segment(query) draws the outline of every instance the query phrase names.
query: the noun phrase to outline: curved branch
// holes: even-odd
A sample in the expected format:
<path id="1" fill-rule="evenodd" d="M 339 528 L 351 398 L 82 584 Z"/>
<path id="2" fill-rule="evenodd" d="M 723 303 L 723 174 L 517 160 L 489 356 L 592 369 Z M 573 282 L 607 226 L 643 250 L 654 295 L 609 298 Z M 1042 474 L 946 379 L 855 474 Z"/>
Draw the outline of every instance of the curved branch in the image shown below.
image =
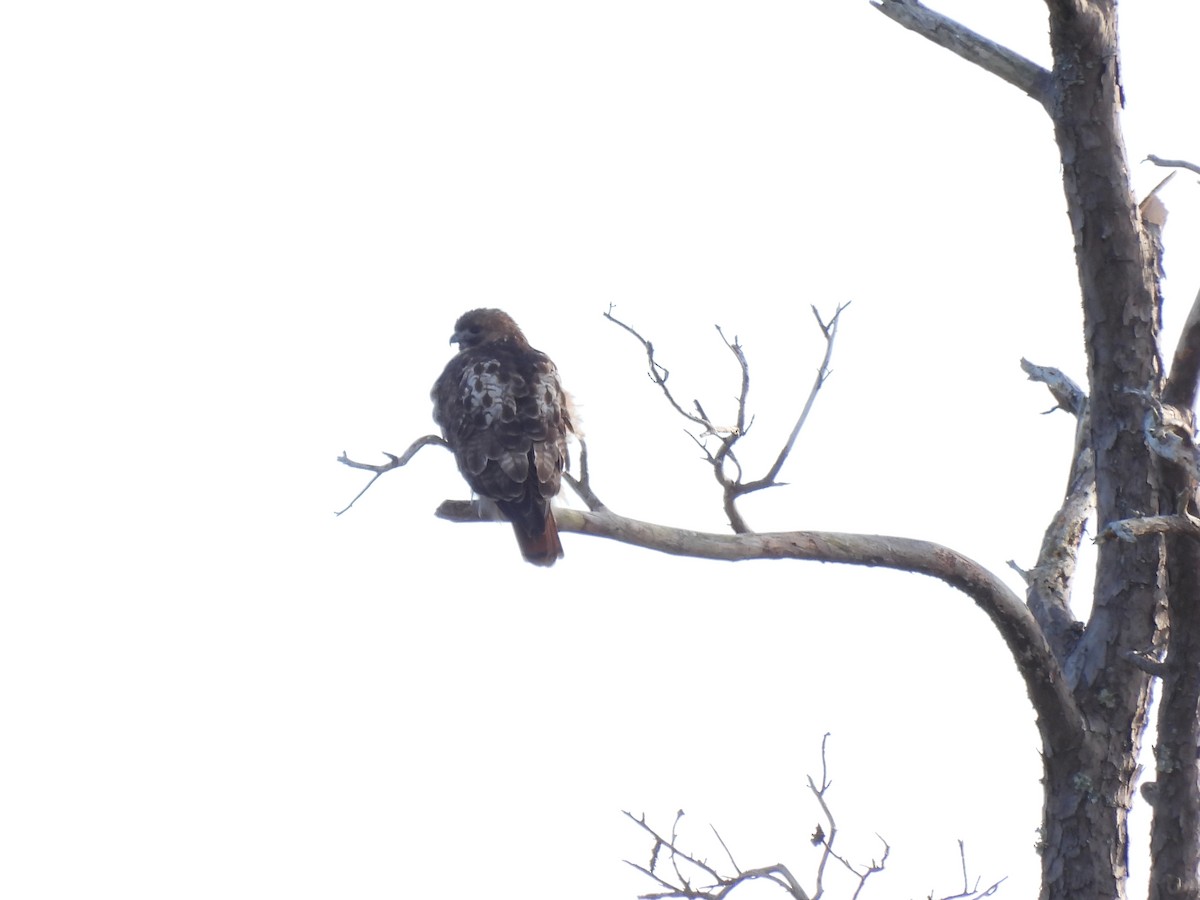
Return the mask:
<path id="1" fill-rule="evenodd" d="M 607 511 L 585 512 L 568 508 L 555 510 L 559 530 L 608 538 L 670 554 L 730 561 L 756 559 L 794 559 L 888 568 L 932 576 L 969 595 L 991 620 L 1012 653 L 1038 715 L 1038 723 L 1048 755 L 1067 751 L 1079 745 L 1084 732 L 1083 720 L 1050 647 L 1028 608 L 999 578 L 973 560 L 953 550 L 935 543 L 902 537 L 807 531 L 727 535 L 693 531 L 637 521 Z"/>
<path id="2" fill-rule="evenodd" d="M 1038 716 L 1038 724 L 1048 756 L 1065 752 L 1082 742 L 1084 722 L 1050 647 L 1030 610 L 998 577 L 973 560 L 943 545 L 905 537 L 812 531 L 724 534 L 694 531 L 627 518 L 606 509 L 591 511 L 555 508 L 557 530 L 607 538 L 673 555 L 728 561 L 759 559 L 792 559 L 886 568 L 934 577 L 970 596 L 991 620 L 1014 657 Z M 448 521 L 471 522 L 484 520 L 474 503 L 448 500 L 441 504 L 435 514 Z"/>
<path id="3" fill-rule="evenodd" d="M 1182 168 L 1200 174 L 1200 165 L 1186 160 L 1178 159 L 1165 159 L 1150 153 L 1146 158 L 1146 160 L 1161 167 Z"/>
<path id="4" fill-rule="evenodd" d="M 1164 403 L 1190 410 L 1195 406 L 1198 386 L 1200 382 L 1200 290 L 1198 292 L 1184 326 L 1171 363 L 1168 377 L 1163 390 Z"/>
<path id="5" fill-rule="evenodd" d="M 633 335 L 643 346 L 646 353 L 649 370 L 648 374 L 652 381 L 660 387 L 671 406 L 682 416 L 692 422 L 703 427 L 706 433 L 716 433 L 716 427 L 702 414 L 698 416 L 686 411 L 672 393 L 667 384 L 671 372 L 655 360 L 654 345 L 633 328 L 612 315 L 613 304 L 610 304 L 609 310 L 604 313 L 604 317 Z"/>

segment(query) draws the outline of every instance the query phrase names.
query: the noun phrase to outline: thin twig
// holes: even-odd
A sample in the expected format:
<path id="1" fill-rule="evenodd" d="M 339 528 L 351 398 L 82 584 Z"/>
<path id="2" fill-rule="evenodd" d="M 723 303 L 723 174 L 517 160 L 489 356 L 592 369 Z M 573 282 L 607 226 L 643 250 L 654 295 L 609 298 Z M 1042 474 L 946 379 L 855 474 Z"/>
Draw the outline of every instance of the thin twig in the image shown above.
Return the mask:
<path id="1" fill-rule="evenodd" d="M 826 790 L 831 787 L 831 783 L 828 779 L 827 774 L 827 762 L 826 751 L 827 741 L 831 734 L 830 732 L 826 732 L 822 737 L 821 748 L 822 778 L 822 791 Z"/>
<path id="2" fill-rule="evenodd" d="M 678 824 L 684 815 L 684 811 L 679 809 L 672 824 L 671 839 L 668 845 L 671 851 L 670 858 L 677 877 L 679 878 L 680 884 L 686 888 L 690 885 L 679 869 L 678 856 L 683 856 L 685 860 L 692 860 L 687 854 L 677 853 L 676 848 Z M 715 870 L 707 869 L 715 877 L 719 880 L 720 877 Z"/>
<path id="3" fill-rule="evenodd" d="M 876 834 L 883 847 L 882 855 L 865 865 L 855 865 L 834 849 L 837 832 L 836 823 L 825 796 L 832 783 L 829 778 L 826 751 L 829 734 L 825 733 L 821 743 L 821 776 L 820 787 L 809 775 L 808 784 L 828 822 L 829 835 L 818 825 L 812 839 L 813 846 L 822 846 L 823 850 L 816 877 L 816 892 L 810 897 L 783 863 L 742 870 L 737 864 L 728 846 L 715 827 L 709 825 L 737 874 L 730 876 L 721 875 L 705 861 L 679 848 L 679 826 L 684 814 L 682 809 L 676 814 L 669 837 L 664 837 L 647 823 L 644 815 L 637 817 L 625 810 L 623 814 L 646 832 L 654 841 L 648 866 L 624 860 L 629 865 L 653 880 L 662 890 L 639 895 L 644 900 L 724 900 L 738 885 L 761 878 L 777 885 L 795 900 L 818 900 L 822 897 L 825 865 L 831 858 L 841 864 L 858 882 L 850 900 L 857 900 L 874 874 L 884 871 L 890 855 L 890 844 L 881 836 Z M 996 883 L 982 893 L 971 889 L 965 857 L 965 844 L 959 841 L 964 891 L 943 900 L 973 900 L 992 895 L 1000 883 Z M 657 872 L 656 867 L 664 848 L 670 856 L 675 880 L 670 880 Z M 684 865 L 690 865 L 711 879 L 711 883 L 693 885 L 684 873 Z"/>
<path id="4" fill-rule="evenodd" d="M 711 829 L 724 850 L 735 872 L 740 875 L 741 871 L 728 847 L 715 827 L 710 824 Z"/>
<path id="5" fill-rule="evenodd" d="M 973 887 L 970 882 L 965 854 L 965 843 L 961 838 L 958 842 L 959 846 L 963 881 L 963 888 L 961 892 L 940 898 L 940 900 L 978 900 L 993 895 L 998 889 L 1001 883 L 1007 879 L 1006 875 L 981 892 L 979 888 L 980 880 L 977 876 Z"/>
<path id="6" fill-rule="evenodd" d="M 750 529 L 737 507 L 737 500 L 746 494 L 783 484 L 778 477 L 813 407 L 817 394 L 831 373 L 830 364 L 840 316 L 850 303 L 840 304 L 828 322 L 824 321 L 815 306 L 811 308 L 826 343 L 824 356 L 808 396 L 787 440 L 779 452 L 771 468 L 761 477 L 748 482 L 733 448 L 753 424 L 755 418 L 747 413 L 750 379 L 748 359 L 736 335 L 730 340 L 718 324 L 716 328 L 722 340 L 738 362 L 741 375 L 736 422 L 732 427 L 715 425 L 699 400 L 693 400 L 694 413 L 686 411 L 667 386 L 669 371 L 656 360 L 652 343 L 631 326 L 613 316 L 611 306 L 604 316 L 634 336 L 646 350 L 650 379 L 660 387 L 671 406 L 691 423 L 703 428 L 699 436 L 688 431 L 689 436 L 701 449 L 722 491 L 724 508 L 732 530 L 740 534 L 750 533 Z M 719 437 L 720 445 L 715 452 L 710 450 L 704 439 L 710 436 Z M 726 470 L 726 461 L 732 464 L 732 472 Z"/>
<path id="7" fill-rule="evenodd" d="M 743 871 L 738 867 L 725 843 L 715 828 L 712 829 L 735 869 L 737 875 L 723 876 L 704 861 L 678 847 L 677 829 L 684 812 L 680 809 L 674 821 L 670 838 L 662 836 L 646 823 L 644 815 L 637 818 L 627 811 L 623 813 L 654 838 L 655 842 L 648 867 L 625 859 L 627 864 L 652 879 L 666 890 L 638 895 L 644 900 L 665 900 L 670 897 L 685 900 L 720 900 L 743 882 L 761 879 L 770 881 L 782 888 L 795 900 L 811 900 L 786 866 L 782 863 Z M 671 857 L 676 882 L 668 881 L 654 870 L 661 848 L 666 848 Z M 712 884 L 694 887 L 680 868 L 681 864 L 691 865 L 711 878 Z"/>
<path id="8" fill-rule="evenodd" d="M 856 900 L 861 892 L 864 888 L 869 877 L 874 874 L 884 870 L 890 851 L 890 846 L 880 835 L 876 834 L 876 836 L 883 843 L 884 851 L 878 862 L 873 861 L 864 871 L 859 877 L 859 883 L 851 899 Z"/>
<path id="9" fill-rule="evenodd" d="M 578 478 L 573 477 L 569 472 L 562 472 L 562 478 L 593 512 L 604 510 L 605 505 L 591 488 L 588 450 L 586 442 L 583 438 L 579 437 L 580 448 L 579 461 L 580 474 Z"/>
<path id="10" fill-rule="evenodd" d="M 642 818 L 636 817 L 628 811 L 622 811 L 626 816 L 669 850 L 672 855 L 677 855 L 685 861 L 693 865 L 710 876 L 717 882 L 722 881 L 719 873 L 706 863 L 691 856 L 677 847 L 672 839 L 668 839 L 659 834 Z M 682 810 L 675 819 L 675 826 L 677 826 Z"/>
<path id="11" fill-rule="evenodd" d="M 609 309 L 602 315 L 634 336 L 643 346 L 646 352 L 649 369 L 648 374 L 652 381 L 660 387 L 669 403 L 678 413 L 694 423 L 702 426 L 709 430 L 713 429 L 712 423 L 689 413 L 681 406 L 667 386 L 667 382 L 670 372 L 655 359 L 653 344 L 630 326 L 616 318 L 611 312 L 614 307 L 611 303 Z"/>
<path id="12" fill-rule="evenodd" d="M 823 885 L 824 873 L 828 860 L 834 855 L 833 844 L 836 838 L 837 828 L 836 822 L 824 798 L 825 793 L 831 786 L 827 776 L 827 764 L 826 753 L 827 741 L 830 735 L 827 731 L 822 739 L 821 748 L 822 776 L 820 789 L 815 785 L 811 776 L 807 778 L 809 786 L 824 814 L 829 828 L 828 833 L 823 836 L 822 844 L 823 850 L 816 874 L 816 889 L 814 895 L 814 900 L 821 897 L 824 889 Z"/>
<path id="13" fill-rule="evenodd" d="M 736 429 L 732 437 L 739 437 L 745 434 L 748 428 L 745 417 L 749 387 L 749 366 L 743 350 L 736 335 L 731 343 L 727 338 L 719 325 L 714 326 L 719 335 L 738 361 L 741 372 L 741 387 L 738 400 L 738 412 Z"/>
<path id="14" fill-rule="evenodd" d="M 338 457 L 338 461 L 350 467 L 375 472 L 374 476 L 367 484 L 350 502 L 347 506 L 334 514 L 339 516 L 346 512 L 357 502 L 382 474 L 393 469 L 406 465 L 421 448 L 428 445 L 438 445 L 449 448 L 449 444 L 442 438 L 435 435 L 427 435 L 415 440 L 400 457 L 382 450 L 383 454 L 389 458 L 389 462 L 384 464 L 373 464 L 357 462 L 349 459 L 345 452 Z"/>
<path id="15" fill-rule="evenodd" d="M 825 353 L 805 403 L 797 419 L 787 440 L 772 466 L 763 478 L 740 486 L 739 493 L 744 494 L 767 487 L 775 486 L 777 477 L 789 455 L 801 430 L 806 422 L 815 402 L 817 395 L 831 373 L 830 365 L 840 317 L 851 303 L 847 302 L 839 305 L 828 323 L 824 322 L 815 306 L 811 309 L 825 338 L 826 344 Z"/>

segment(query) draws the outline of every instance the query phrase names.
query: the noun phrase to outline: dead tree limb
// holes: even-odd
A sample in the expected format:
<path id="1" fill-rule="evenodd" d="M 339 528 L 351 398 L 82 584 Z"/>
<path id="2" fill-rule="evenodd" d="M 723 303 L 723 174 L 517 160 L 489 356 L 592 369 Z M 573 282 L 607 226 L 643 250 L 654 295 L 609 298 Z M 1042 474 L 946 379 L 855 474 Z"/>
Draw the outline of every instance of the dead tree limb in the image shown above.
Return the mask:
<path id="1" fill-rule="evenodd" d="M 913 0 L 872 0 L 872 6 L 902 26 L 955 53 L 961 57 L 1021 89 L 1044 106 L 1048 101 L 1052 80 L 1051 72 L 1019 54 L 988 39 L 955 21 Z"/>
<path id="2" fill-rule="evenodd" d="M 1151 154 L 1146 157 L 1146 160 L 1161 167 L 1178 168 L 1186 169 L 1195 173 L 1200 174 L 1200 165 L 1186 160 L 1176 159 L 1164 159 L 1155 155 Z"/>
<path id="3" fill-rule="evenodd" d="M 970 596 L 988 616 L 1004 639 L 1020 671 L 1038 716 L 1038 726 L 1046 743 L 1057 752 L 1067 752 L 1085 740 L 1084 723 L 1056 659 L 1030 610 L 998 577 L 968 557 L 939 544 L 902 537 L 811 531 L 738 534 L 706 533 L 648 523 L 620 516 L 607 509 L 597 512 L 563 509 L 555 511 L 559 530 L 608 538 L 674 555 L 731 561 L 755 559 L 794 559 L 896 569 L 935 577 Z"/>
<path id="4" fill-rule="evenodd" d="M 406 465 L 422 447 L 430 445 L 448 446 L 444 439 L 435 435 L 426 435 L 413 442 L 405 452 L 399 456 L 384 451 L 384 455 L 389 457 L 389 462 L 384 464 L 373 464 L 357 462 L 349 459 L 345 452 L 338 457 L 338 461 L 350 467 L 374 472 L 375 474 L 363 489 L 341 510 L 334 514 L 340 516 L 351 508 L 357 502 L 382 474 L 393 469 Z"/>
<path id="5" fill-rule="evenodd" d="M 741 378 L 735 424 L 723 425 L 714 423 L 699 400 L 693 400 L 694 413 L 686 410 L 667 384 L 670 372 L 657 360 L 653 344 L 630 325 L 617 319 L 609 308 L 605 317 L 635 337 L 646 351 L 650 378 L 662 391 L 671 407 L 691 423 L 702 428 L 700 435 L 688 433 L 701 449 L 722 491 L 723 506 L 733 531 L 739 534 L 751 532 L 736 503 L 747 494 L 782 485 L 779 476 L 812 409 L 817 396 L 830 374 L 830 364 L 841 315 L 850 303 L 840 304 L 827 322 L 813 306 L 812 311 L 825 341 L 825 352 L 803 406 L 788 437 L 767 473 L 748 481 L 733 448 L 748 432 L 754 420 L 747 411 L 750 382 L 749 363 L 736 336 L 731 342 L 718 325 L 716 330 L 739 364 Z M 710 451 L 704 440 L 714 436 L 720 441 L 716 451 Z"/>
<path id="6" fill-rule="evenodd" d="M 1021 365 L 1030 379 L 1046 384 L 1058 405 L 1047 412 L 1062 408 L 1076 417 L 1076 429 L 1071 465 L 1063 501 L 1045 531 L 1035 567 L 1025 572 L 1010 561 L 1010 566 L 1019 572 L 1027 585 L 1027 602 L 1060 664 L 1065 664 L 1083 632 L 1083 625 L 1072 612 L 1070 603 L 1079 552 L 1088 519 L 1095 509 L 1095 479 L 1094 456 L 1090 442 L 1090 415 L 1086 393 L 1058 369 L 1035 365 L 1022 358 Z"/>
<path id="7" fill-rule="evenodd" d="M 816 825 L 811 841 L 812 847 L 821 847 L 821 855 L 814 874 L 815 890 L 809 895 L 787 866 L 781 863 L 744 870 L 737 865 L 729 848 L 716 829 L 712 830 L 734 869 L 732 874 L 723 874 L 717 867 L 695 853 L 680 847 L 679 827 L 684 815 L 683 809 L 676 812 L 669 835 L 658 831 L 646 821 L 645 815 L 635 816 L 626 810 L 623 814 L 654 840 L 649 857 L 645 864 L 626 860 L 627 864 L 655 882 L 659 890 L 639 895 L 644 900 L 666 900 L 673 897 L 682 900 L 722 900 L 740 885 L 753 880 L 763 880 L 773 883 L 794 900 L 821 900 L 826 894 L 825 876 L 828 864 L 835 861 L 854 881 L 853 900 L 860 896 L 872 876 L 884 871 L 891 849 L 887 841 L 877 834 L 883 848 L 881 856 L 866 863 L 855 863 L 835 847 L 839 830 L 827 796 L 832 784 L 829 778 L 826 752 L 828 732 L 821 741 L 821 779 L 819 784 L 809 775 L 808 780 L 809 789 L 821 812 L 823 822 Z M 979 900 L 992 894 L 1004 878 L 980 892 L 977 878 L 974 890 L 970 886 L 964 846 L 960 840 L 959 850 L 963 874 L 964 891 L 948 896 L 943 900 Z"/>

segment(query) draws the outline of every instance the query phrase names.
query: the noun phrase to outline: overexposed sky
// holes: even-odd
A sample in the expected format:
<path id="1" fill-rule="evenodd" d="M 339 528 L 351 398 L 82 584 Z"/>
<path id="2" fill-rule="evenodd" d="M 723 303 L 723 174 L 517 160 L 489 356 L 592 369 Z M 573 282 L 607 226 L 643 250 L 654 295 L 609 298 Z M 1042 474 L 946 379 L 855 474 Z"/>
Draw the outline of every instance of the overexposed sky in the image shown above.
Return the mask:
<path id="1" fill-rule="evenodd" d="M 680 396 L 732 420 L 738 372 L 712 325 L 740 338 L 751 362 L 754 427 L 740 453 L 749 468 L 769 465 L 802 403 L 823 348 L 809 309 L 849 302 L 828 383 L 777 488 L 744 503 L 752 527 L 894 533 L 944 542 L 974 557 L 1020 588 L 1006 561 L 1030 564 L 1065 481 L 1073 425 L 1017 367 L 1022 356 L 1084 379 L 1077 282 L 1050 122 L 1033 100 L 889 22 L 866 3 L 248 3 L 27 3 L 0 13 L 0 205 L 7 538 L 0 638 L 0 895 L 27 898 L 518 896 L 616 898 L 654 889 L 620 862 L 647 857 L 650 845 L 618 813 L 629 808 L 665 828 L 683 807 L 685 843 L 716 862 L 715 825 L 744 868 L 784 861 L 810 889 L 817 856 L 807 839 L 820 815 L 805 792 L 826 731 L 843 851 L 862 862 L 893 846 L 870 894 L 913 897 L 959 890 L 958 838 L 966 841 L 972 872 L 1016 898 L 1037 892 L 1038 741 L 1022 683 L 987 621 L 966 598 L 920 577 L 787 562 L 724 564 L 679 559 L 567 534 L 565 560 L 548 572 L 523 564 L 507 528 L 445 524 L 431 515 L 442 498 L 468 496 L 448 454 L 429 448 L 335 519 L 366 479 L 334 462 L 340 451 L 371 461 L 431 430 L 428 390 L 448 358 L 452 322 L 472 306 L 502 306 L 558 364 L 582 411 L 597 493 L 623 515 L 711 531 L 725 527 L 717 491 L 692 442 L 646 378 L 639 345 L 600 316 L 609 306 L 654 342 Z M 1122 8 L 1128 155 L 1140 193 L 1162 179 L 1145 154 L 1199 159 L 1193 7 L 1160 3 Z M 1200 184 L 1183 172 L 1168 188 L 1166 330 L 1174 335 L 1200 285 Z M 957 0 L 936 7 L 1045 65 L 1045 6 Z"/>

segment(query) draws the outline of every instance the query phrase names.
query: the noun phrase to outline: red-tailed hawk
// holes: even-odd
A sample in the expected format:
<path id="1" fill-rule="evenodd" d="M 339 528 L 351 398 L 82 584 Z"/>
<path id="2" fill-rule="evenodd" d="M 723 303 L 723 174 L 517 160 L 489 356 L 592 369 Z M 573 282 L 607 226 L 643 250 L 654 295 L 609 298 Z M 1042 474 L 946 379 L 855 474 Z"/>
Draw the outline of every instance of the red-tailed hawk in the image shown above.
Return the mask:
<path id="1" fill-rule="evenodd" d="M 475 309 L 459 317 L 451 341 L 459 344 L 460 351 L 447 365 L 431 391 L 434 418 L 455 455 L 458 468 L 474 492 L 495 502 L 504 517 L 511 521 L 524 558 L 535 565 L 551 566 L 563 553 L 550 501 L 560 488 L 560 476 L 567 462 L 567 436 L 574 431 L 568 398 L 562 388 L 556 366 L 544 353 L 532 348 L 512 318 L 499 309 Z"/>

